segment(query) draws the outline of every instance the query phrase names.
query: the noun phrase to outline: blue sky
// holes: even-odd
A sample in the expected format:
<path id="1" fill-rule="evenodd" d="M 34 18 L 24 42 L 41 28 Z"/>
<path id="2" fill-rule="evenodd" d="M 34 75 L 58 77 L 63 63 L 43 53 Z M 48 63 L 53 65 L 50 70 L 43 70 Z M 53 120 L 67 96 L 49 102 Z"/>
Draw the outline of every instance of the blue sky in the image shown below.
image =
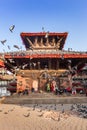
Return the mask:
<path id="1" fill-rule="evenodd" d="M 6 45 L 2 45 L 2 43 L 0 43 L 0 52 L 6 51 L 4 52 L 11 51 L 16 51 L 17 49 L 12 46 L 14 45 L 18 45 L 20 48 L 22 45 L 22 49 L 25 50 L 24 45 L 23 47 L 22 41 L 20 35 L 21 32 L 40 32 L 42 31 L 42 27 L 44 27 L 45 31 L 54 32 L 68 32 L 68 35 L 64 49 L 67 50 L 68 48 L 72 48 L 72 50 L 79 51 L 87 51 L 87 0 L 0 0 L 0 41 L 1 41 L 5 39 L 8 41 L 4 44 Z M 9 27 L 14 24 L 15 25 L 15 29 L 14 30 L 12 34 L 9 30 Z M 11 50 L 8 49 L 8 44 L 11 48 Z"/>

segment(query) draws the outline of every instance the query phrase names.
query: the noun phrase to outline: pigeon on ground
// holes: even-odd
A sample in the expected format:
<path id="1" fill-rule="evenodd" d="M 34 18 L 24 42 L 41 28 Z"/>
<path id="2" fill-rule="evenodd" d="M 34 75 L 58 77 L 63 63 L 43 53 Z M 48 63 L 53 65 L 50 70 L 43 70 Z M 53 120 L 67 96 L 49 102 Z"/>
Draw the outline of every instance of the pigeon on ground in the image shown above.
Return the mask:
<path id="1" fill-rule="evenodd" d="M 61 112 L 64 113 L 65 112 L 64 107 Z"/>
<path id="2" fill-rule="evenodd" d="M 38 112 L 42 112 L 42 109 L 41 109 L 39 110 L 38 111 Z"/>
<path id="3" fill-rule="evenodd" d="M 4 114 L 8 114 L 8 112 L 4 112 Z"/>
<path id="4" fill-rule="evenodd" d="M 3 111 L 1 110 L 0 110 L 1 113 Z"/>
<path id="5" fill-rule="evenodd" d="M 29 117 L 30 115 L 30 113 L 26 114 L 24 114 L 25 117 Z"/>
<path id="6" fill-rule="evenodd" d="M 40 117 L 42 117 L 44 113 L 39 114 L 41 115 L 37 115 Z"/>

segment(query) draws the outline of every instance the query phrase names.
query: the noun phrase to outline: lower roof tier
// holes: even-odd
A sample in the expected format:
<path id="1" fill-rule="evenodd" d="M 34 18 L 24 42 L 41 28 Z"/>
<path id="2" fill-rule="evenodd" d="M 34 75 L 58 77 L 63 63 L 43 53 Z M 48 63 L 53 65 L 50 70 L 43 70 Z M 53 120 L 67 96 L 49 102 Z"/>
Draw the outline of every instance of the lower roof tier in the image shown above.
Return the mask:
<path id="1" fill-rule="evenodd" d="M 81 54 L 81 52 L 77 52 L 71 51 L 72 52 L 57 50 L 52 50 L 54 51 L 50 50 L 45 51 L 47 50 L 40 51 L 42 50 L 37 51 L 33 50 L 34 51 L 30 50 L 32 51 L 26 51 L 12 52 L 3 54 L 4 56 L 4 58 L 74 58 L 72 59 L 77 58 L 87 58 L 87 53 L 86 52 L 82 52 Z M 1 54 L 1 59 L 3 57 Z"/>

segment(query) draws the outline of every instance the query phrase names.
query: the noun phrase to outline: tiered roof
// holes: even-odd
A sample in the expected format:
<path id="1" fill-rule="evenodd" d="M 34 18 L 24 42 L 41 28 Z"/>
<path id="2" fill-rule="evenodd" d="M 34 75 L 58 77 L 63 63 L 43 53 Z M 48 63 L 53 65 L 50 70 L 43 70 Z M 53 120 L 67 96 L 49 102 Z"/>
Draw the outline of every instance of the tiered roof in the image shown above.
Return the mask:
<path id="1" fill-rule="evenodd" d="M 57 49 L 62 50 L 64 46 L 66 38 L 67 38 L 68 33 L 67 32 L 61 33 L 57 33 L 47 32 L 33 33 L 26 33 L 22 32 L 20 35 L 23 41 L 23 43 L 25 46 L 26 50 L 33 49 Z"/>

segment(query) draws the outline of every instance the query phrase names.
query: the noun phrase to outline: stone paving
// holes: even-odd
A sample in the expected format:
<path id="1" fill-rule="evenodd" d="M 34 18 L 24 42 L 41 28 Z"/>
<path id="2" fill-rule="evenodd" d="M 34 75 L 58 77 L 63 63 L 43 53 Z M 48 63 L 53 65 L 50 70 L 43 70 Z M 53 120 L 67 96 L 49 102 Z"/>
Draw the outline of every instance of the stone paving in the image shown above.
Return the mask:
<path id="1" fill-rule="evenodd" d="M 8 103 L 11 104 L 19 104 L 17 103 L 24 104 L 37 104 L 35 103 L 42 104 L 52 104 L 57 103 L 55 104 L 60 103 L 66 103 L 64 104 L 71 103 L 87 103 L 87 97 L 84 95 L 76 94 L 78 95 L 69 95 L 67 96 L 66 94 L 60 95 L 56 95 L 53 93 L 48 93 L 45 92 L 41 93 L 31 93 L 28 95 L 24 95 L 20 94 L 22 95 L 15 94 L 9 97 L 6 97 L 4 101 L 2 102 L 8 104 Z"/>
<path id="2" fill-rule="evenodd" d="M 87 97 L 84 95 L 54 95 L 54 93 L 48 93 L 42 92 L 44 93 L 31 93 L 28 95 L 21 95 L 15 94 L 9 97 L 3 97 L 2 99 L 2 103 L 4 104 L 0 104 L 0 130 L 87 130 L 87 119 L 80 117 L 77 116 L 78 109 L 76 109 L 80 106 L 81 109 L 79 109 L 81 114 L 81 111 L 83 111 L 83 107 L 87 108 Z M 81 104 L 85 103 L 84 104 L 84 105 Z M 73 110 L 72 108 L 73 105 Z M 79 102 L 79 106 L 78 104 Z"/>

